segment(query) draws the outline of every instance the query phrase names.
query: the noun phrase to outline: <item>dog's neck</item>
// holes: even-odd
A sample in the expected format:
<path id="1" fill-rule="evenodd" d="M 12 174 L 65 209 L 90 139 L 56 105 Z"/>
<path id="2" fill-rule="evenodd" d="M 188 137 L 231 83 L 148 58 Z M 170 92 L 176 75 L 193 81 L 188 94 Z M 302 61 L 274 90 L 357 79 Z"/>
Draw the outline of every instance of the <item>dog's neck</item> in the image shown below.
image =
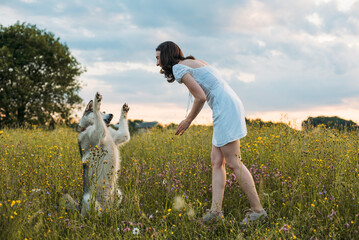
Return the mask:
<path id="1" fill-rule="evenodd" d="M 81 133 L 84 132 L 87 128 L 88 127 L 84 127 L 81 131 Z M 106 126 L 108 129 L 110 125 L 108 124 L 106 124 Z"/>

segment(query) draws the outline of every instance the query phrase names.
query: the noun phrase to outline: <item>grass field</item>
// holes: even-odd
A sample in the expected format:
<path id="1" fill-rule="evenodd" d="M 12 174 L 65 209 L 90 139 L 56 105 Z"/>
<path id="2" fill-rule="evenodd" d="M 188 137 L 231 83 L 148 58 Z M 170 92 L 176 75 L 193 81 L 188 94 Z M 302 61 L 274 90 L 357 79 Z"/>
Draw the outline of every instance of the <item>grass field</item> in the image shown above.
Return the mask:
<path id="1" fill-rule="evenodd" d="M 67 192 L 79 201 L 82 193 L 82 165 L 78 151 L 77 134 L 73 129 L 61 128 L 51 131 L 36 129 L 0 129 L 0 239 L 208 239 L 358 239 L 359 231 L 359 132 L 339 132 L 321 127 L 305 132 L 294 130 L 282 124 L 269 127 L 249 126 L 249 135 L 241 140 L 242 160 L 252 173 L 262 202 L 269 215 L 269 219 L 263 223 L 246 226 L 240 225 L 245 210 L 249 208 L 249 204 L 233 174 L 227 169 L 227 182 L 223 207 L 226 221 L 204 226 L 200 220 L 206 209 L 210 208 L 211 196 L 211 173 L 210 156 L 212 128 L 203 126 L 192 126 L 182 137 L 174 136 L 174 129 L 157 130 L 133 136 L 130 142 L 120 149 L 122 159 L 119 184 L 124 194 L 124 200 L 119 208 L 106 211 L 99 217 L 92 215 L 86 220 L 74 212 L 66 212 L 59 203 L 63 193 Z"/>

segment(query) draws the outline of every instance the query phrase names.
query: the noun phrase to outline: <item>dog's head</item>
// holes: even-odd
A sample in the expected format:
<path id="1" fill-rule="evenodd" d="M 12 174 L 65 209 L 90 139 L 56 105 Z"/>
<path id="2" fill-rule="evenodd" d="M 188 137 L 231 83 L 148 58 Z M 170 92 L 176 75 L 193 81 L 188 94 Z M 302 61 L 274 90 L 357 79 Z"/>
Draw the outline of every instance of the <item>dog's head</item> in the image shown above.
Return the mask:
<path id="1" fill-rule="evenodd" d="M 81 119 L 80 120 L 78 125 L 76 129 L 78 131 L 76 132 L 81 132 L 85 130 L 86 130 L 86 128 L 94 124 L 95 115 L 93 111 L 93 101 L 91 100 L 86 107 L 86 108 Z M 113 117 L 113 114 L 109 114 L 101 113 L 102 118 L 108 127 Z"/>

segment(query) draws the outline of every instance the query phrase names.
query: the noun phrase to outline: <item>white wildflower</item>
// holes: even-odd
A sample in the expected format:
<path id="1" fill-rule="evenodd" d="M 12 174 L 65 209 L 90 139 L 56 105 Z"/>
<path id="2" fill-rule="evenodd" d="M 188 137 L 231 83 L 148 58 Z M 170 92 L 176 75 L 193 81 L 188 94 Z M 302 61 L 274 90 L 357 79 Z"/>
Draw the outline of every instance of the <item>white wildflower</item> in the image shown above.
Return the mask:
<path id="1" fill-rule="evenodd" d="M 132 235 L 137 235 L 141 232 L 140 231 L 137 227 L 135 228 L 134 228 L 132 232 L 134 234 Z"/>

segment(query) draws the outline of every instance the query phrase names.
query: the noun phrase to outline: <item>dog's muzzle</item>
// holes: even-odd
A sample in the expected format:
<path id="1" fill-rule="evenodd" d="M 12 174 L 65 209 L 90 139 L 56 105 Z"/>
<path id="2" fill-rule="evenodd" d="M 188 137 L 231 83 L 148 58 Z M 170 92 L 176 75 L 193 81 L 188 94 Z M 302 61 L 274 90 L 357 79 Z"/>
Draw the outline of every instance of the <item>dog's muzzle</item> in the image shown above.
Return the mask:
<path id="1" fill-rule="evenodd" d="M 108 125 L 109 125 L 111 121 L 113 118 L 113 114 L 108 114 L 108 118 L 104 119 L 104 120 L 107 126 Z"/>

